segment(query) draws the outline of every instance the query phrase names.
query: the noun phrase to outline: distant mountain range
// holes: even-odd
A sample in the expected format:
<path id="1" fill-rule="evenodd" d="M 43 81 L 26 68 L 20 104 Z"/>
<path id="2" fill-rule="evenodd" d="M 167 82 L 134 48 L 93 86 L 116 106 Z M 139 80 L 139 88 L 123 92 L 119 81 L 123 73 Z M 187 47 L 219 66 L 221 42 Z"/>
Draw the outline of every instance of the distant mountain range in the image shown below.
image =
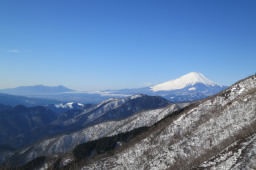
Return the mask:
<path id="1" fill-rule="evenodd" d="M 0 104 L 8 105 L 13 106 L 21 105 L 28 106 L 37 106 L 41 105 L 42 106 L 51 104 L 55 104 L 60 103 L 60 101 L 52 99 L 41 98 L 31 97 L 20 96 L 16 95 L 12 95 L 8 94 L 0 93 Z"/>
<path id="2" fill-rule="evenodd" d="M 20 87 L 4 89 L 0 90 L 0 93 L 5 93 L 15 95 L 31 96 L 46 95 L 54 95 L 63 93 L 68 92 L 72 92 L 75 90 L 70 89 L 60 85 L 61 86 L 48 86 L 40 85 L 37 85 L 33 86 L 20 86 Z"/>
<path id="3" fill-rule="evenodd" d="M 199 100 L 208 97 L 217 93 L 226 88 L 228 87 L 226 86 L 218 85 L 218 84 L 212 81 L 205 77 L 202 73 L 192 72 L 191 72 L 179 78 L 162 83 L 149 87 L 133 89 L 111 90 L 104 91 L 105 93 L 114 94 L 133 95 L 131 94 L 141 93 L 149 95 L 160 96 L 161 96 L 167 99 L 172 102 L 185 102 Z"/>
<path id="4" fill-rule="evenodd" d="M 0 89 L 0 102 L 1 104 L 12 105 L 19 105 L 19 104 L 28 106 L 32 106 L 50 104 L 54 104 L 62 102 L 71 102 L 92 103 L 96 104 L 111 97 L 112 96 L 103 96 L 99 94 L 79 91 L 73 90 L 63 86 L 52 86 L 37 85 L 33 86 L 23 86 L 15 88 L 4 89 Z"/>
<path id="5" fill-rule="evenodd" d="M 226 86 L 219 85 L 205 77 L 202 73 L 191 72 L 179 78 L 155 85 L 150 87 L 138 88 L 127 89 L 115 90 L 109 90 L 93 92 L 88 92 L 78 91 L 62 86 L 58 86 L 52 87 L 40 85 L 34 86 L 25 86 L 9 89 L 4 89 L 0 90 L 0 93 L 33 97 L 69 102 L 71 101 L 85 103 L 98 103 L 111 97 L 115 97 L 118 98 L 138 94 L 144 94 L 156 96 L 161 96 L 167 99 L 172 102 L 185 102 L 199 100 L 215 94 L 228 87 Z"/>

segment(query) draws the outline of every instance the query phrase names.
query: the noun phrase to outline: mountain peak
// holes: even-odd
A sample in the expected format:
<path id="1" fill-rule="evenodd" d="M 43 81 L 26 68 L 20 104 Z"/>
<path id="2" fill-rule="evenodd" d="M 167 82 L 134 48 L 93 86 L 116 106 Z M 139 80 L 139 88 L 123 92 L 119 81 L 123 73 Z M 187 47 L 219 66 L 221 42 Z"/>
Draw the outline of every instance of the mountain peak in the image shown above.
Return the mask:
<path id="1" fill-rule="evenodd" d="M 14 88 L 5 89 L 1 89 L 0 92 L 9 94 L 18 95 L 40 95 L 56 94 L 68 92 L 74 91 L 73 90 L 61 85 L 57 86 L 52 86 L 38 85 L 35 85 L 31 86 L 21 86 Z"/>
<path id="2" fill-rule="evenodd" d="M 207 78 L 201 73 L 195 72 L 191 72 L 189 73 L 184 75 L 179 78 L 172 80 L 159 84 L 156 85 L 151 87 L 151 90 L 155 92 L 158 91 L 164 91 L 175 90 L 182 89 L 189 85 L 193 85 L 197 83 L 201 83 L 206 85 L 213 86 L 218 85 L 218 84 Z"/>

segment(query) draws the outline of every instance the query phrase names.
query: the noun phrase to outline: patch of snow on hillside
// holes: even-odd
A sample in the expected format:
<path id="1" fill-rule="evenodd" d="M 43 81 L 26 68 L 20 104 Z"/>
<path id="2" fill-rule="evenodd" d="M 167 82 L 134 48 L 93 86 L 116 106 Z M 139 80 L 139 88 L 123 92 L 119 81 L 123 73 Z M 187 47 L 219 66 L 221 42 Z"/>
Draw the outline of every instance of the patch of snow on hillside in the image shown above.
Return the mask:
<path id="1" fill-rule="evenodd" d="M 70 103 L 66 103 L 67 107 L 69 107 L 71 110 L 73 107 L 73 103 L 75 102 L 68 102 Z"/>
<path id="2" fill-rule="evenodd" d="M 194 87 L 192 87 L 188 89 L 189 91 L 196 90 L 196 88 Z"/>
<path id="3" fill-rule="evenodd" d="M 143 96 L 144 95 L 138 94 L 136 95 L 134 95 L 130 96 L 131 101 L 132 100 Z"/>
<path id="4" fill-rule="evenodd" d="M 61 103 L 59 104 L 55 104 L 55 107 L 58 108 L 68 108 L 72 109 L 73 108 L 72 104 L 73 106 L 73 102 L 70 102 L 65 104 Z"/>
<path id="5" fill-rule="evenodd" d="M 72 163 L 72 159 L 68 158 L 64 160 L 62 166 L 65 166 L 68 165 L 71 161 Z"/>
<path id="6" fill-rule="evenodd" d="M 81 103 L 77 103 L 78 106 L 83 107 L 84 107 L 84 104 Z"/>
<path id="7" fill-rule="evenodd" d="M 69 102 L 65 104 L 62 103 L 53 105 L 57 108 L 61 108 L 66 109 L 66 108 L 73 109 L 75 104 L 76 104 L 80 107 L 84 107 L 84 104 L 80 103 Z"/>

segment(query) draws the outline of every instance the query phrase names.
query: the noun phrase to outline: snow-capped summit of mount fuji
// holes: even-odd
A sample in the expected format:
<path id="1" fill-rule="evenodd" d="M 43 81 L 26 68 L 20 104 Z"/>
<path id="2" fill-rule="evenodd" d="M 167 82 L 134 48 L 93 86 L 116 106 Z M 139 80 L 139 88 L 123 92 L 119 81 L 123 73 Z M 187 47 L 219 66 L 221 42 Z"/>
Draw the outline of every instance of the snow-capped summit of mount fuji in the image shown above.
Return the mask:
<path id="1" fill-rule="evenodd" d="M 219 86 L 218 84 L 207 78 L 201 73 L 195 72 L 191 72 L 189 73 L 184 75 L 179 78 L 172 80 L 159 84 L 156 85 L 151 87 L 151 90 L 155 92 L 160 91 L 166 91 L 177 90 L 182 89 L 188 86 L 192 86 L 198 83 L 201 83 L 205 85 L 214 86 Z"/>

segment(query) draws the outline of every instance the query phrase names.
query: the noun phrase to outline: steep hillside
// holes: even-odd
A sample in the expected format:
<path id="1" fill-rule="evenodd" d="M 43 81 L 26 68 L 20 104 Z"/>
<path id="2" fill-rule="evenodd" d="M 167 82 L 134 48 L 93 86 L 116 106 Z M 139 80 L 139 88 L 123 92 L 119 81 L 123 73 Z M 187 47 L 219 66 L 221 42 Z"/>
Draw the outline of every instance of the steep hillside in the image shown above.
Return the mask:
<path id="1" fill-rule="evenodd" d="M 59 125 L 68 130 L 71 132 L 79 130 L 82 128 L 88 127 L 105 121 L 117 120 L 121 120 L 141 111 L 163 107 L 168 105 L 169 103 L 167 100 L 161 97 L 156 96 L 138 95 L 133 95 L 133 96 L 122 98 L 111 98 L 104 101 L 97 105 L 85 110 L 85 111 L 71 119 L 67 120 L 63 122 L 58 122 Z"/>
<path id="2" fill-rule="evenodd" d="M 9 144 L 9 145 L 13 144 L 14 149 L 15 148 L 20 146 L 16 143 L 12 143 L 9 141 L 11 141 L 17 136 L 21 136 L 28 131 L 32 130 L 30 129 L 40 128 L 45 126 L 53 121 L 57 119 L 57 114 L 52 111 L 46 108 L 41 106 L 33 107 L 27 107 L 20 105 L 19 106 L 11 107 L 5 107 L 5 109 L 0 109 L 0 144 Z"/>
<path id="3" fill-rule="evenodd" d="M 66 105 L 60 104 L 44 106 L 27 107 L 22 105 L 20 105 L 13 107 L 0 104 L 0 144 L 6 144 L 11 145 L 15 148 L 19 148 L 30 144 L 38 140 L 51 134 L 51 130 L 50 127 L 57 122 L 64 121 L 74 117 L 93 105 L 88 104 L 84 105 L 75 103 L 68 103 L 70 107 L 65 108 Z M 64 108 L 58 108 L 63 105 Z M 40 133 L 43 131 L 48 133 Z M 56 130 L 58 128 L 55 126 Z M 61 130 L 58 131 L 62 132 Z"/>
<path id="4" fill-rule="evenodd" d="M 167 118 L 157 124 L 145 133 L 141 140 L 135 140 L 127 145 L 118 148 L 112 156 L 110 155 L 95 157 L 81 169 L 168 169 L 185 169 L 209 167 L 217 161 L 223 162 L 222 166 L 212 168 L 219 169 L 226 169 L 230 168 L 230 163 L 233 163 L 234 167 L 241 167 L 254 164 L 250 159 L 255 157 L 254 148 L 250 140 L 245 138 L 255 133 L 256 121 L 256 76 L 251 76 L 235 84 L 221 93 L 217 95 L 200 102 L 193 107 L 186 110 L 176 116 Z M 222 157 L 220 152 L 227 153 L 228 147 L 237 146 L 228 157 L 232 158 L 230 155 L 234 155 L 233 162 L 227 159 L 219 160 L 218 157 Z M 239 156 L 240 151 L 245 151 L 245 152 Z M 244 145 L 240 142 L 245 141 Z M 253 135 L 251 140 L 253 141 Z"/>
<path id="5" fill-rule="evenodd" d="M 76 114 L 75 110 L 72 110 L 72 115 L 70 119 L 64 119 L 69 116 L 63 116 L 63 112 L 58 118 L 58 119 L 46 127 L 33 130 L 28 133 L 24 134 L 20 140 L 24 140 L 24 135 L 27 143 L 31 143 L 36 141 L 40 138 L 44 137 L 49 138 L 27 148 L 16 154 L 13 158 L 13 160 L 19 160 L 18 162 L 23 163 L 36 157 L 43 155 L 47 155 L 55 153 L 61 153 L 72 150 L 76 145 L 86 141 L 99 138 L 105 136 L 109 133 L 114 133 L 117 128 L 120 131 L 126 131 L 138 127 L 146 125 L 161 119 L 165 115 L 170 112 L 166 111 L 160 114 L 161 110 L 153 110 L 149 112 L 141 112 L 143 111 L 167 106 L 170 103 L 165 99 L 157 96 L 137 95 L 132 96 L 120 99 L 111 98 L 97 105 L 86 108 L 82 112 L 78 110 L 81 114 Z M 60 104 L 54 106 L 70 107 L 75 108 L 75 106 L 70 103 L 60 105 Z M 174 105 L 169 109 L 173 110 L 178 109 L 178 106 Z M 155 120 L 151 120 L 152 118 L 156 118 Z M 143 121 L 143 116 L 146 117 Z M 129 127 L 125 127 L 126 124 Z"/>
<path id="6" fill-rule="evenodd" d="M 128 117 L 134 114 L 144 110 L 148 110 L 162 107 L 167 106 L 169 102 L 165 99 L 161 97 L 155 96 L 150 96 L 144 95 L 138 94 L 140 95 L 135 95 L 121 99 L 109 99 L 103 102 L 97 106 L 95 110 L 89 112 L 83 113 L 75 118 L 76 121 L 79 122 L 85 126 L 90 126 L 101 122 L 113 120 L 120 120 Z"/>
<path id="7" fill-rule="evenodd" d="M 2 122 L 0 126 L 1 127 L 0 134 L 1 135 L 0 144 L 5 144 L 7 143 L 18 148 L 29 145 L 43 138 L 47 138 L 66 133 L 71 133 L 96 124 L 106 121 L 123 119 L 143 110 L 145 110 L 162 107 L 167 105 L 168 101 L 160 97 L 141 95 L 137 95 L 120 99 L 109 99 L 97 105 L 85 105 L 78 103 L 71 102 L 52 105 L 41 107 L 28 108 L 21 106 L 14 107 L 0 112 L 1 116 L 0 122 Z M 48 115 L 49 120 L 47 123 L 43 123 L 39 120 L 45 120 Z M 43 118 L 38 117 L 39 115 Z"/>
<path id="8" fill-rule="evenodd" d="M 127 118 L 119 121 L 109 121 L 102 123 L 74 132 L 74 133 L 62 135 L 48 139 L 42 141 L 24 149 L 17 154 L 16 153 L 15 159 L 19 159 L 20 162 L 26 162 L 40 156 L 53 154 L 56 153 L 64 153 L 72 150 L 77 145 L 83 143 L 87 141 L 95 140 L 107 136 L 112 136 L 121 133 L 127 132 L 137 128 L 147 126 L 147 127 L 151 126 L 158 121 L 162 119 L 166 116 L 180 109 L 180 107 L 175 104 L 170 104 L 172 105 L 162 108 L 148 111 L 144 111 L 133 115 L 133 116 Z"/>

